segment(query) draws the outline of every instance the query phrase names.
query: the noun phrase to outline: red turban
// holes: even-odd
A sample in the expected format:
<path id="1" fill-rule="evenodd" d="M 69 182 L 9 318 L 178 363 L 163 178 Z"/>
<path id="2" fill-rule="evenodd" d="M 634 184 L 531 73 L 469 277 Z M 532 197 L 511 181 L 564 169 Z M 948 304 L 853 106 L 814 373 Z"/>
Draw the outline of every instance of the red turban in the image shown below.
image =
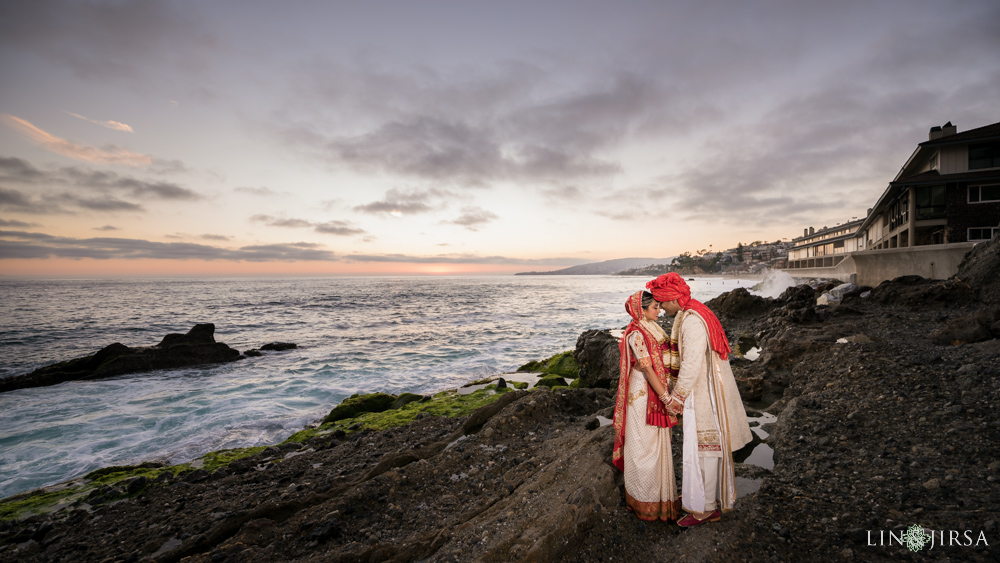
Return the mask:
<path id="1" fill-rule="evenodd" d="M 725 332 L 715 314 L 701 302 L 691 298 L 691 292 L 689 286 L 681 276 L 675 272 L 670 272 L 647 283 L 646 287 L 657 301 L 668 302 L 676 300 L 683 310 L 692 310 L 698 313 L 705 322 L 708 329 L 711 348 L 724 360 L 728 360 L 728 354 L 731 350 Z"/>

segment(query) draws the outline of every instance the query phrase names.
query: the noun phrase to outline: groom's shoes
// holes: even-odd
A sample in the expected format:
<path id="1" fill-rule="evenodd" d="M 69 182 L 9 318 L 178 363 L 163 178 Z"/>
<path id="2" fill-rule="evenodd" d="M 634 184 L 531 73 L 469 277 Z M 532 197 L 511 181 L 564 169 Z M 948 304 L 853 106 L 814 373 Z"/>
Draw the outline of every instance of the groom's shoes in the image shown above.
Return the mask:
<path id="1" fill-rule="evenodd" d="M 700 520 L 693 516 L 692 514 L 688 514 L 676 523 L 681 527 L 692 527 L 711 522 L 715 522 L 721 520 L 721 512 L 717 509 L 704 519 Z"/>

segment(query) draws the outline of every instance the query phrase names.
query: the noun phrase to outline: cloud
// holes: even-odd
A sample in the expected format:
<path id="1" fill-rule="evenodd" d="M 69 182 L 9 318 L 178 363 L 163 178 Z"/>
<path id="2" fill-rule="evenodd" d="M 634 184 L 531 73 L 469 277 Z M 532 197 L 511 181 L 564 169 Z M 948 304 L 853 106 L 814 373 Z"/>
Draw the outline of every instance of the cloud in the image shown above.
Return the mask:
<path id="1" fill-rule="evenodd" d="M 111 225 L 105 225 L 101 227 L 96 227 L 92 228 L 92 230 L 101 231 L 115 231 L 120 230 L 119 228 Z"/>
<path id="2" fill-rule="evenodd" d="M 119 194 L 143 200 L 192 201 L 202 200 L 202 196 L 191 190 L 171 182 L 147 181 L 107 171 L 97 171 L 86 168 L 66 167 L 55 170 L 40 170 L 26 161 L 16 158 L 0 158 L 0 181 L 44 187 L 33 196 L 28 196 L 16 190 L 6 189 L 6 197 L 0 198 L 0 205 L 35 213 L 67 213 L 66 205 L 102 211 L 142 210 L 142 206 L 134 202 L 122 200 Z M 53 193 L 44 190 L 51 187 L 80 188 L 95 192 L 97 196 L 87 196 L 78 191 Z"/>
<path id="3" fill-rule="evenodd" d="M 260 196 L 271 196 L 279 194 L 271 189 L 267 187 L 237 187 L 233 189 L 235 192 L 244 193 L 251 195 Z"/>
<path id="4" fill-rule="evenodd" d="M 275 126 L 283 140 L 337 167 L 347 166 L 360 171 L 447 183 L 464 187 L 485 187 L 501 181 L 562 183 L 568 180 L 587 181 L 610 177 L 624 170 L 614 155 L 624 138 L 648 136 L 649 129 L 683 132 L 695 118 L 689 114 L 690 106 L 682 98 L 699 99 L 694 93 L 675 85 L 667 85 L 641 73 L 618 71 L 569 88 L 558 82 L 558 66 L 552 69 L 523 64 L 503 65 L 461 78 L 425 68 L 386 76 L 370 69 L 353 69 L 329 63 L 315 67 L 316 80 L 295 92 L 296 96 L 363 113 L 363 122 L 353 133 L 333 136 L 315 120 L 287 120 Z"/>
<path id="5" fill-rule="evenodd" d="M 0 230 L 0 259 L 36 259 L 59 258 L 124 259 L 128 260 L 149 259 L 268 262 L 321 261 L 339 261 L 338 257 L 332 252 L 324 249 L 319 245 L 305 242 L 246 246 L 234 249 L 191 243 L 166 243 L 124 238 L 88 238 L 84 239 L 54 236 L 42 233 Z"/>
<path id="6" fill-rule="evenodd" d="M 443 222 L 463 226 L 472 231 L 476 231 L 478 226 L 486 224 L 497 218 L 497 215 L 487 210 L 477 207 L 466 207 L 462 209 L 462 214 L 457 218 L 453 220 Z"/>
<path id="7" fill-rule="evenodd" d="M 315 224 L 315 231 L 319 233 L 346 236 L 366 233 L 363 229 L 357 228 L 348 222 L 336 220 Z"/>
<path id="8" fill-rule="evenodd" d="M 34 227 L 39 225 L 33 223 L 29 223 L 21 221 L 15 220 L 7 220 L 0 218 L 0 227 L 28 228 Z"/>
<path id="9" fill-rule="evenodd" d="M 268 226 L 292 228 L 307 228 L 311 227 L 317 233 L 347 236 L 361 234 L 367 232 L 347 221 L 333 220 L 320 223 L 311 222 L 303 219 L 293 218 L 279 218 L 264 214 L 257 214 L 250 217 L 250 221 L 263 223 Z"/>
<path id="10" fill-rule="evenodd" d="M 131 133 L 134 132 L 132 127 L 124 123 L 116 121 L 102 121 L 91 119 L 81 115 L 67 111 L 65 113 L 82 120 L 90 122 L 112 130 Z"/>
<path id="11" fill-rule="evenodd" d="M 78 160 L 98 163 L 121 164 L 134 167 L 143 167 L 153 164 L 153 157 L 149 155 L 138 154 L 112 144 L 101 148 L 79 144 L 54 136 L 23 119 L 7 114 L 0 114 L 0 120 L 10 127 L 41 147 L 54 153 Z"/>
<path id="12" fill-rule="evenodd" d="M 354 210 L 371 214 L 388 214 L 396 216 L 429 212 L 435 208 L 429 204 L 432 200 L 456 197 L 452 192 L 437 189 L 402 191 L 398 189 L 389 189 L 381 200 L 354 207 Z"/>
<path id="13" fill-rule="evenodd" d="M 480 256 L 472 254 L 408 255 L 404 254 L 351 254 L 343 257 L 345 261 L 359 262 L 435 264 L 480 264 L 503 265 L 576 265 L 588 262 L 577 258 L 559 257 L 536 259 L 525 259 L 501 256 Z"/>
<path id="14" fill-rule="evenodd" d="M 0 187 L 0 208 L 11 211 L 35 214 L 47 214 L 64 213 L 67 211 L 57 204 L 52 196 L 45 197 L 29 195 L 17 190 Z"/>
<path id="15" fill-rule="evenodd" d="M 175 89 L 179 83 L 176 71 L 186 74 L 196 73 L 206 68 L 206 61 L 215 50 L 217 40 L 206 31 L 205 18 L 199 6 L 190 6 L 183 9 L 168 2 L 68 2 L 57 0 L 35 0 L 31 2 L 0 2 L 0 46 L 5 50 L 24 52 L 72 71 L 80 79 L 104 83 L 111 81 L 124 82 L 144 92 L 156 92 L 161 86 Z"/>
<path id="16" fill-rule="evenodd" d="M 198 237 L 204 240 L 226 241 L 231 239 L 231 237 L 223 235 L 213 234 L 203 234 Z"/>

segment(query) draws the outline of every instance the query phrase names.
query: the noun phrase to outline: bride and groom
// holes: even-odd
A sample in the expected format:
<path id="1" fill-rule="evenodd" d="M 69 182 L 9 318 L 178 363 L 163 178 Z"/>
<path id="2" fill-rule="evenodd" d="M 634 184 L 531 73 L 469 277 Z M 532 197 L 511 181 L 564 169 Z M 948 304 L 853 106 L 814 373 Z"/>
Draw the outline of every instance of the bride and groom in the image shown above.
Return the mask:
<path id="1" fill-rule="evenodd" d="M 619 344 L 621 355 L 619 383 L 614 415 L 615 438 L 612 459 L 614 465 L 624 472 L 627 507 L 644 520 L 677 520 L 680 526 L 689 527 L 719 520 L 722 514 L 732 509 L 736 496 L 732 453 L 752 441 L 749 424 L 728 360 L 730 349 L 725 333 L 716 316 L 703 303 L 691 298 L 690 288 L 680 275 L 671 272 L 646 283 L 647 291 L 636 292 L 626 301 L 626 310 L 632 318 Z M 677 494 L 672 453 L 671 430 L 681 419 L 683 432 L 682 495 Z M 656 321 L 661 311 L 675 318 L 669 338 Z M 681 518 L 681 508 L 688 513 Z"/>

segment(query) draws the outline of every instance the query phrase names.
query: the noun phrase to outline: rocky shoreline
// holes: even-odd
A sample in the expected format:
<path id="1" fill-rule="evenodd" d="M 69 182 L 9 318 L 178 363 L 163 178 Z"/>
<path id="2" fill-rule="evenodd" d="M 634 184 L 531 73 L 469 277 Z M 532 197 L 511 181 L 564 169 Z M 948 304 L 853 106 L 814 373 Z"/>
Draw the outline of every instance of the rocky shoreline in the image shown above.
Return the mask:
<path id="1" fill-rule="evenodd" d="M 1000 487 L 1000 418 L 994 406 L 1000 399 L 1000 241 L 999 237 L 972 252 L 953 280 L 898 279 L 864 292 L 847 292 L 839 304 L 815 305 L 827 287 L 798 286 L 772 301 L 735 290 L 710 303 L 741 352 L 760 347 L 759 360 L 736 359 L 732 362 L 751 414 L 766 410 L 778 419 L 761 429 L 773 451 L 773 470 L 738 462 L 738 476 L 759 482 L 759 490 L 741 497 L 721 522 L 686 530 L 663 522 L 642 523 L 622 506 L 622 475 L 610 467 L 611 417 L 617 348 L 609 330 L 581 334 L 574 356 L 580 371 L 572 385 L 521 391 L 496 382 L 467 395 L 454 393 L 423 397 L 377 412 L 358 412 L 303 431 L 279 446 L 206 456 L 200 466 L 167 471 L 161 467 L 113 468 L 88 478 L 89 496 L 49 513 L 26 516 L 59 487 L 6 499 L 0 508 L 0 561 L 477 561 L 481 560 L 570 561 L 790 561 L 819 556 L 826 560 L 918 560 L 991 561 L 1000 559 Z M 933 533 L 936 542 L 915 553 L 895 540 L 915 524 Z M 681 432 L 676 431 L 674 452 L 679 464 Z"/>
<path id="2" fill-rule="evenodd" d="M 298 347 L 293 343 L 273 342 L 242 353 L 223 343 L 214 340 L 215 325 L 211 323 L 197 324 L 184 334 L 168 334 L 155 346 L 129 347 L 119 343 L 109 344 L 94 354 L 61 362 L 40 368 L 30 373 L 12 377 L 0 379 L 0 393 L 20 389 L 54 385 L 68 381 L 96 379 L 168 369 L 233 362 L 248 357 L 262 356 L 262 351 L 281 351 Z"/>

